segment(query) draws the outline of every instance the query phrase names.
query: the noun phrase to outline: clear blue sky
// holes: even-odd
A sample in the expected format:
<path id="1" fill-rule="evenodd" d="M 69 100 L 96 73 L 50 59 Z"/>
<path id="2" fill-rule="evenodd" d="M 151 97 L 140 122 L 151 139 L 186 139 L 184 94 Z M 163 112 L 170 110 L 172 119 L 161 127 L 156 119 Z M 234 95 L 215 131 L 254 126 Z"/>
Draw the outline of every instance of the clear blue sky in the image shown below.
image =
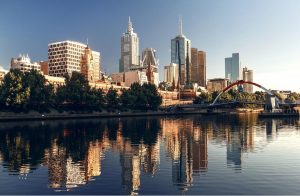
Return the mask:
<path id="1" fill-rule="evenodd" d="M 294 0 L 203 0 L 111 0 L 0 0 L 0 64 L 9 69 L 10 57 L 16 57 L 20 53 L 28 53 L 33 61 L 47 60 L 47 44 L 54 41 L 71 40 L 85 42 L 87 36 L 92 49 L 101 52 L 103 69 L 109 74 L 118 70 L 118 60 L 120 56 L 120 37 L 127 27 L 128 15 L 132 19 L 134 30 L 140 38 L 140 51 L 146 47 L 156 48 L 160 63 L 160 71 L 162 80 L 163 67 L 170 62 L 170 40 L 178 34 L 178 19 L 181 14 L 183 21 L 183 32 L 192 41 L 192 46 L 207 52 L 207 78 L 224 77 L 224 58 L 230 56 L 234 52 L 239 52 L 242 65 L 254 70 L 254 81 L 268 87 L 266 88 L 300 91 L 300 0 Z"/>

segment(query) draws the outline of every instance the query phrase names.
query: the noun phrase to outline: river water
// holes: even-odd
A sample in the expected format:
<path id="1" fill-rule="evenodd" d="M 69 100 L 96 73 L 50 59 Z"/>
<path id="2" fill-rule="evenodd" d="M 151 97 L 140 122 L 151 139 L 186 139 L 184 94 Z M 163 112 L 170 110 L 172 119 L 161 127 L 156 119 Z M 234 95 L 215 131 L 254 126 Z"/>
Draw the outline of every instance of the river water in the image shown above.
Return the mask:
<path id="1" fill-rule="evenodd" d="M 231 115 L 204 117 L 196 116 L 166 117 L 138 117 L 105 119 L 19 122 L 0 123 L 0 194 L 300 194 L 300 123 L 299 118 L 275 119 L 260 119 L 253 115 Z"/>

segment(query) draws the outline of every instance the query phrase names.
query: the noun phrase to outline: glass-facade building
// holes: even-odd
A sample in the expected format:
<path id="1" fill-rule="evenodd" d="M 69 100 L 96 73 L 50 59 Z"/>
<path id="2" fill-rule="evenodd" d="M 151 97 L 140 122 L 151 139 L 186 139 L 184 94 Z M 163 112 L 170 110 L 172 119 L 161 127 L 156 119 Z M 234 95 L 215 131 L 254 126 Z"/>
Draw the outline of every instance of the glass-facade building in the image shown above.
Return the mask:
<path id="1" fill-rule="evenodd" d="M 225 58 L 225 78 L 227 78 L 231 81 L 229 82 L 233 82 L 237 80 L 240 80 L 241 76 L 241 70 L 240 66 L 239 53 L 234 53 L 233 52 L 232 57 Z"/>
<path id="2" fill-rule="evenodd" d="M 191 82 L 191 41 L 188 39 L 183 35 L 178 35 L 178 36 L 171 40 L 171 63 L 178 64 L 180 68 L 180 84 L 183 85 L 184 85 Z"/>

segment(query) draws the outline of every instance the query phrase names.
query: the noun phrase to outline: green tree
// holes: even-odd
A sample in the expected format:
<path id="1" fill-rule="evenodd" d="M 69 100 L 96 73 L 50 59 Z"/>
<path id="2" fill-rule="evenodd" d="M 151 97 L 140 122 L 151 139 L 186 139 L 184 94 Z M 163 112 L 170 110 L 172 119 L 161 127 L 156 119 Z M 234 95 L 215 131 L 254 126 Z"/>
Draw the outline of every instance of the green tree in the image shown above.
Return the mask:
<path id="1" fill-rule="evenodd" d="M 154 84 L 146 83 L 144 83 L 142 87 L 143 93 L 142 93 L 145 98 L 146 96 L 147 103 L 146 103 L 148 107 L 152 110 L 157 110 L 160 105 L 161 105 L 162 101 L 162 97 L 160 96 L 156 87 Z"/>
<path id="2" fill-rule="evenodd" d="M 121 89 L 122 95 L 121 93 L 120 100 L 120 101 L 122 104 L 123 109 L 133 109 L 135 102 L 135 98 L 132 94 L 130 89 Z"/>
<path id="3" fill-rule="evenodd" d="M 23 77 L 22 81 L 24 90 L 29 89 L 30 91 L 30 95 L 27 104 L 30 109 L 34 109 L 39 111 L 42 110 L 48 109 L 53 103 L 53 94 L 54 94 L 53 90 L 53 86 L 49 84 L 46 84 L 46 80 L 44 76 L 37 71 L 32 69 L 30 72 L 26 72 Z"/>
<path id="4" fill-rule="evenodd" d="M 114 111 L 115 109 L 119 109 L 119 101 L 120 103 L 119 97 L 117 93 L 117 90 L 116 90 L 111 87 L 108 91 L 106 95 L 107 106 L 107 110 L 110 111 Z"/>
<path id="5" fill-rule="evenodd" d="M 209 94 L 211 93 L 201 91 L 201 94 L 195 98 L 194 102 L 192 103 L 197 104 L 202 104 L 206 103 L 207 104 L 212 102 L 213 101 L 212 98 L 212 94 Z"/>
<path id="6" fill-rule="evenodd" d="M 88 95 L 87 102 L 87 106 L 91 109 L 95 110 L 99 110 L 99 112 L 104 105 L 105 103 L 105 98 L 103 90 L 101 89 L 100 89 L 93 88 L 89 90 Z"/>
<path id="7" fill-rule="evenodd" d="M 18 69 L 11 69 L 4 77 L 3 84 L 2 84 L 0 96 L 1 103 L 6 106 L 9 107 L 16 109 L 23 109 L 28 100 L 30 96 L 30 88 L 28 87 L 24 87 L 22 81 L 24 74 Z"/>

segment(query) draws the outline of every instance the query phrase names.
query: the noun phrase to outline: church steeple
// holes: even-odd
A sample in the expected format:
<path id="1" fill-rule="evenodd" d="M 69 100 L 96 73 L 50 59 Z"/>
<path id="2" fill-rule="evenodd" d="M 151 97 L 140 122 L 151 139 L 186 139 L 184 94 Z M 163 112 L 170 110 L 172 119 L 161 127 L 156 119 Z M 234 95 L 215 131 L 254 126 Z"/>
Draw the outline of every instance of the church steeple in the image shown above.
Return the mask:
<path id="1" fill-rule="evenodd" d="M 132 23 L 130 19 L 130 15 L 129 17 L 128 24 L 128 33 L 132 33 L 133 31 Z"/>

